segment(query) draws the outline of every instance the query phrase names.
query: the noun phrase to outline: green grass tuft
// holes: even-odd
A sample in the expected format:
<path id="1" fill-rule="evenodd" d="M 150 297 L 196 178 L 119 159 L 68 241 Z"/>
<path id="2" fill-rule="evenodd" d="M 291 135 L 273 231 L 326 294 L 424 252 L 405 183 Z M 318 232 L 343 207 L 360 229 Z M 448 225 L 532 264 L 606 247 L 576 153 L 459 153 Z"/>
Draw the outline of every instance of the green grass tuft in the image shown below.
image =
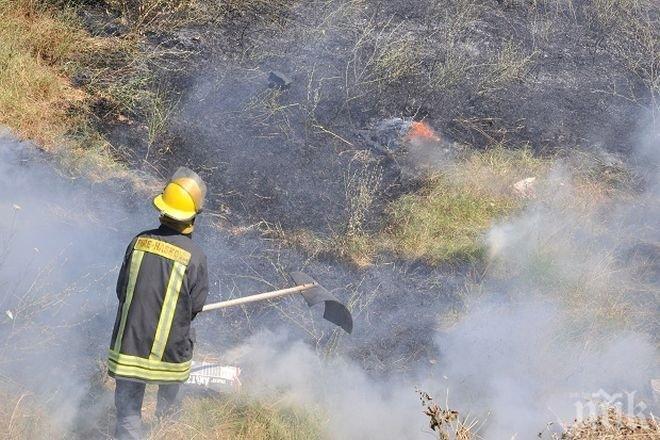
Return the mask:
<path id="1" fill-rule="evenodd" d="M 465 261 L 475 261 L 483 256 L 483 248 L 479 241 L 479 234 L 490 225 L 492 219 L 510 211 L 510 202 L 505 199 L 499 199 L 463 192 L 446 178 L 439 176 L 432 179 L 427 185 L 427 189 L 420 194 L 406 195 L 395 202 L 390 208 L 390 221 L 391 225 L 389 235 L 391 249 L 410 258 L 419 258 L 437 262 L 452 260 Z"/>
<path id="2" fill-rule="evenodd" d="M 453 165 L 432 175 L 420 192 L 403 196 L 390 205 L 388 226 L 381 240 L 385 249 L 407 258 L 421 259 L 433 264 L 452 262 L 477 262 L 485 256 L 485 245 L 481 239 L 482 233 L 490 227 L 495 220 L 515 212 L 523 205 L 524 199 L 513 190 L 513 183 L 528 177 L 538 177 L 544 174 L 547 164 L 545 160 L 536 157 L 527 149 L 513 151 L 500 148 L 479 152 L 474 152 Z"/>

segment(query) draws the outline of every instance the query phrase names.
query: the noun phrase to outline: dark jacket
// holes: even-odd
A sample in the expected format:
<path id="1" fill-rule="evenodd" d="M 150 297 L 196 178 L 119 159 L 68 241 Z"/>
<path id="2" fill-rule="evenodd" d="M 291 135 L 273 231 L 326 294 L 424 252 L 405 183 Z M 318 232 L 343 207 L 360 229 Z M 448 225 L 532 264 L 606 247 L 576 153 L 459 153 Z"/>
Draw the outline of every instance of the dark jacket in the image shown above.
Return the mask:
<path id="1" fill-rule="evenodd" d="M 190 238 L 164 225 L 157 229 L 142 232 L 132 240 L 126 252 L 117 283 L 117 293 L 119 304 L 109 352 L 108 365 L 110 375 L 150 383 L 184 382 L 188 379 L 192 359 L 193 341 L 191 337 L 191 322 L 204 305 L 208 292 L 208 273 L 206 255 Z"/>

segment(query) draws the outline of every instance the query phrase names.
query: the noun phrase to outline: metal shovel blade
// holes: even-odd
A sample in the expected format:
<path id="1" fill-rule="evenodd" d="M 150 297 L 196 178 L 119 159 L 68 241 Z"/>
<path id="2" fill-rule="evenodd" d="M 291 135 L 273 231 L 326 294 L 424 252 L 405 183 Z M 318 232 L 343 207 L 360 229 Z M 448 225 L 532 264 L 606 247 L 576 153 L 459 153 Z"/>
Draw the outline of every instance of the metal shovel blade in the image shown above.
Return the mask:
<path id="1" fill-rule="evenodd" d="M 325 306 L 323 318 L 340 327 L 350 334 L 353 328 L 353 322 L 351 313 L 337 298 L 319 284 L 312 278 L 304 273 L 300 272 L 292 272 L 290 275 L 296 284 L 299 285 L 314 283 L 313 284 L 317 285 L 301 293 L 307 303 L 310 307 L 317 304 L 324 302 Z"/>

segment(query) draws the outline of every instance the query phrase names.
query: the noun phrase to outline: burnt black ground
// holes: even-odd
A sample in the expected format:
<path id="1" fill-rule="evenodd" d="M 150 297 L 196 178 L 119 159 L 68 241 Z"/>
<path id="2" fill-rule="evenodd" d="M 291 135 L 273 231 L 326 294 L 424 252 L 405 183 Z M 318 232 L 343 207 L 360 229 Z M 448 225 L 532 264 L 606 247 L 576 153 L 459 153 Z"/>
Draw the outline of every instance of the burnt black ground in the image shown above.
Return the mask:
<path id="1" fill-rule="evenodd" d="M 302 298 L 292 297 L 270 304 L 264 303 L 200 315 L 196 325 L 202 352 L 219 353 L 238 344 L 257 331 L 265 329 L 275 331 L 283 329 L 294 339 L 303 339 L 316 346 L 320 354 L 347 354 L 367 370 L 377 374 L 386 374 L 414 368 L 415 362 L 438 358 L 437 349 L 428 334 L 438 327 L 438 313 L 461 309 L 461 301 L 457 294 L 461 290 L 463 279 L 461 275 L 442 269 L 405 261 L 359 269 L 332 261 L 310 260 L 294 249 L 283 247 L 277 240 L 264 240 L 253 232 L 240 236 L 225 235 L 202 219 L 197 237 L 207 252 L 209 259 L 211 290 L 208 302 L 213 302 L 292 285 L 288 273 L 299 269 L 310 275 L 351 308 L 355 324 L 353 333 L 349 336 L 321 318 L 323 307 L 308 308 Z"/>
<path id="2" fill-rule="evenodd" d="M 143 135 L 134 127 L 114 123 L 106 127 L 113 141 L 133 165 L 167 175 L 183 162 L 200 169 L 213 188 L 210 209 L 224 212 L 232 224 L 250 224 L 263 220 L 291 229 L 304 228 L 320 233 L 339 230 L 346 217 L 345 172 L 357 152 L 366 166 L 383 167 L 385 178 L 377 193 L 387 200 L 413 188 L 390 164 L 373 155 L 358 134 L 375 121 L 397 116 L 423 118 L 447 138 L 480 149 L 501 143 L 511 148 L 530 146 L 539 152 L 601 149 L 626 155 L 635 141 L 631 136 L 647 117 L 642 108 L 650 95 L 640 78 L 617 59 L 609 45 L 609 32 L 593 19 L 590 1 L 577 2 L 572 9 L 522 3 L 478 2 L 463 23 L 455 17 L 462 11 L 460 2 L 365 2 L 365 8 L 355 8 L 343 1 L 274 3 L 266 9 L 226 15 L 219 26 L 148 35 L 151 44 L 190 47 L 197 55 L 182 62 L 181 70 L 161 72 L 163 83 L 179 104 L 166 135 L 147 153 Z M 529 57 L 528 67 L 515 78 L 491 88 L 485 85 L 488 67 L 469 68 L 448 88 L 440 90 L 429 85 L 435 69 L 447 62 L 448 36 L 453 35 L 470 64 L 487 67 L 507 43 L 514 46 L 520 57 Z M 390 81 L 375 81 L 367 63 L 379 46 L 408 40 L 412 40 L 419 65 L 405 75 Z M 280 93 L 268 88 L 267 75 L 272 70 L 280 70 L 294 79 L 290 88 Z M 352 72 L 365 68 L 369 77 L 358 80 Z M 372 27 L 375 36 L 364 37 L 364 29 Z M 374 217 L 381 215 L 376 206 Z"/>
<path id="3" fill-rule="evenodd" d="M 414 262 L 385 262 L 360 270 L 342 263 L 307 257 L 259 234 L 258 228 L 236 236 L 226 231 L 266 222 L 288 231 L 304 229 L 323 235 L 343 232 L 348 218 L 346 191 L 347 174 L 358 169 L 383 172 L 365 228 L 379 227 L 384 203 L 416 187 L 415 177 L 403 177 L 394 163 L 378 154 L 364 140 L 364 133 L 374 122 L 392 117 L 412 117 L 426 120 L 447 139 L 475 148 L 488 148 L 501 143 L 510 148 L 530 146 L 540 154 L 577 149 L 608 151 L 626 156 L 634 141 L 632 135 L 648 115 L 642 110 L 650 94 L 638 76 L 614 56 L 608 31 L 592 19 L 589 1 L 572 2 L 574 9 L 547 3 L 476 1 L 464 24 L 457 19 L 466 3 L 455 1 L 368 1 L 361 7 L 341 0 L 326 2 L 274 2 L 262 10 L 230 11 L 216 25 L 148 35 L 152 45 L 195 42 L 192 56 L 180 61 L 179 69 L 158 72 L 163 86 L 179 104 L 166 132 L 147 153 L 145 134 L 139 126 L 100 119 L 100 124 L 131 165 L 165 177 L 182 164 L 198 170 L 209 184 L 209 212 L 221 216 L 223 230 L 213 232 L 202 222 L 202 238 L 213 263 L 214 300 L 264 290 L 264 280 L 275 285 L 286 284 L 285 271 L 305 269 L 344 300 L 355 294 L 366 310 L 356 314 L 356 335 L 345 339 L 344 350 L 365 361 L 367 368 L 387 370 L 387 364 L 404 356 L 415 360 L 431 356 L 426 330 L 434 326 L 439 313 L 448 307 L 461 307 L 456 296 L 468 268 L 433 268 Z M 249 311 L 231 311 L 216 325 L 204 325 L 204 339 L 230 345 L 256 329 L 282 320 L 282 313 L 269 305 Z M 407 50 L 415 51 L 416 68 L 396 78 L 380 82 L 369 61 L 376 50 L 408 39 L 414 42 Z M 512 43 L 521 57 L 529 57 L 529 65 L 514 78 L 490 88 L 483 86 L 489 64 L 504 46 Z M 448 88 L 438 89 L 430 85 L 434 70 L 447 64 L 451 37 L 473 67 L 462 72 Z M 289 89 L 268 89 L 269 71 L 278 69 L 294 79 Z M 311 326 L 306 310 L 294 308 L 295 319 Z M 319 341 L 328 341 L 328 327 L 316 333 Z"/>

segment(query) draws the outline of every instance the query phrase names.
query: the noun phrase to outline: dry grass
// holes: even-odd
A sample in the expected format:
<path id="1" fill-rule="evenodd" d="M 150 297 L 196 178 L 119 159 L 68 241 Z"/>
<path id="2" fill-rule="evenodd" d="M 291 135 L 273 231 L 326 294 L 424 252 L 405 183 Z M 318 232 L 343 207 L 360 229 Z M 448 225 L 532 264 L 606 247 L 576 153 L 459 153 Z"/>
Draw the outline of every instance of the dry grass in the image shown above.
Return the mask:
<path id="1" fill-rule="evenodd" d="M 187 439 L 196 438 L 200 439 L 255 440 L 306 440 L 326 438 L 321 429 L 322 424 L 319 417 L 315 416 L 306 409 L 290 407 L 276 403 L 271 404 L 244 400 L 239 397 L 188 398 L 184 401 L 182 411 L 175 420 L 165 421 L 159 426 L 153 428 L 149 438 L 153 440 L 166 439 Z"/>
<path id="2" fill-rule="evenodd" d="M 382 87 L 393 84 L 405 78 L 416 74 L 421 62 L 418 43 L 416 37 L 409 33 L 402 32 L 399 27 L 390 23 L 377 23 L 371 20 L 361 28 L 355 37 L 354 45 L 346 69 L 346 84 L 357 89 L 368 90 L 371 86 Z M 349 100 L 355 99 L 347 89 L 347 96 Z"/>
<path id="3" fill-rule="evenodd" d="M 3 438 L 10 439 L 53 439 L 64 438 L 63 431 L 54 424 L 54 420 L 50 419 L 48 411 L 37 403 L 35 396 L 25 393 L 14 393 L 4 390 L 0 390 L 0 432 Z"/>
<path id="4" fill-rule="evenodd" d="M 410 259 L 421 259 L 436 263 L 446 261 L 476 261 L 482 257 L 484 250 L 479 241 L 479 235 L 491 225 L 492 219 L 506 214 L 511 210 L 510 199 L 504 198 L 482 197 L 474 193 L 466 192 L 444 176 L 437 176 L 430 180 L 425 190 L 419 193 L 405 196 L 392 205 L 390 214 L 389 247 L 396 253 Z"/>
<path id="5" fill-rule="evenodd" d="M 565 428 L 564 432 L 560 434 L 554 434 L 550 437 L 555 440 L 622 440 L 626 439 L 645 440 L 660 439 L 660 424 L 653 418 L 643 418 L 626 416 L 622 414 L 614 408 L 610 407 L 604 411 L 604 414 L 581 421 Z"/>
<path id="6" fill-rule="evenodd" d="M 477 440 L 481 438 L 479 434 L 482 424 L 476 419 L 469 417 L 462 416 L 458 411 L 450 409 L 447 402 L 443 405 L 436 403 L 432 397 L 427 393 L 421 390 L 417 390 L 423 408 L 423 414 L 429 418 L 429 427 L 435 434 L 439 440 Z"/>
<path id="7" fill-rule="evenodd" d="M 323 421 L 320 410 L 313 412 L 308 408 L 298 408 L 279 403 L 268 403 L 233 395 L 217 395 L 213 397 L 187 396 L 183 399 L 180 412 L 168 419 L 158 421 L 154 416 L 156 393 L 156 387 L 148 387 L 143 410 L 143 419 L 151 440 L 170 439 L 259 440 L 307 440 L 328 438 L 323 429 Z M 59 426 L 48 408 L 37 403 L 44 397 L 13 391 L 4 386 L 0 390 L 0 437 L 10 439 L 41 439 L 104 438 L 112 433 L 114 422 L 114 409 L 110 407 L 87 414 L 85 420 L 74 420 L 72 426 Z M 111 387 L 104 390 L 104 401 L 111 405 Z M 101 396 L 97 395 L 91 405 L 95 405 Z"/>
<path id="8" fill-rule="evenodd" d="M 458 85 L 463 82 L 471 70 L 476 69 L 476 60 L 465 41 L 473 25 L 479 17 L 480 13 L 479 5 L 474 0 L 459 0 L 447 5 L 436 3 L 430 12 L 432 22 L 443 22 L 447 24 L 441 30 L 444 43 L 438 53 L 433 56 L 429 85 L 431 90 L 438 93 L 454 93 Z"/>
<path id="9" fill-rule="evenodd" d="M 488 93 L 493 93 L 506 87 L 513 82 L 523 80 L 532 66 L 536 53 L 525 54 L 521 48 L 512 41 L 507 41 L 500 50 L 487 65 L 485 71 L 481 76 L 478 94 L 481 95 Z"/>
<path id="10" fill-rule="evenodd" d="M 377 243 L 371 234 L 363 232 L 349 234 L 336 232 L 328 236 L 322 236 L 307 230 L 301 229 L 290 231 L 271 225 L 266 225 L 264 232 L 267 236 L 281 240 L 284 244 L 302 249 L 310 259 L 324 259 L 344 261 L 359 268 L 371 266 L 378 250 Z"/>
<path id="11" fill-rule="evenodd" d="M 620 90 L 613 86 L 608 92 L 628 100 L 645 111 L 650 109 L 652 118 L 656 124 L 660 117 L 657 112 L 660 107 L 660 14 L 657 1 L 651 0 L 594 0 L 588 4 L 588 11 L 592 20 L 592 27 L 601 34 L 605 49 L 611 53 L 616 60 L 633 73 L 644 85 L 649 93 L 641 98 L 631 91 Z"/>
<path id="12" fill-rule="evenodd" d="M 52 146 L 67 132 L 72 123 L 68 110 L 82 101 L 83 94 L 72 87 L 64 74 L 64 67 L 74 59 L 85 42 L 85 37 L 70 11 L 56 10 L 33 0 L 5 1 L 0 2 L 0 124 L 14 128 L 22 137 L 33 139 L 45 146 Z"/>
<path id="13" fill-rule="evenodd" d="M 118 163 L 112 147 L 90 123 L 89 103 L 93 100 L 88 91 L 74 88 L 68 76 L 85 66 L 92 68 L 90 54 L 107 54 L 110 48 L 125 47 L 113 39 L 93 38 L 84 31 L 73 10 L 63 7 L 55 7 L 44 1 L 32 0 L 0 1 L 0 124 L 9 127 L 21 138 L 34 141 L 41 147 L 53 153 L 56 159 L 67 171 L 77 174 L 84 173 L 95 179 L 103 179 L 111 175 L 128 174 L 125 168 Z"/>
<path id="14" fill-rule="evenodd" d="M 36 0 L 0 1 L 0 124 L 9 127 L 21 138 L 35 141 L 38 145 L 51 152 L 64 170 L 73 174 L 83 174 L 95 180 L 103 180 L 111 176 L 129 178 L 139 185 L 140 179 L 135 178 L 118 160 L 121 156 L 100 132 L 94 121 L 100 118 L 104 121 L 114 119 L 134 122 L 129 119 L 142 119 L 146 128 L 146 141 L 149 147 L 160 141 L 176 103 L 158 89 L 153 72 L 166 57 L 187 55 L 173 49 L 156 49 L 143 52 L 139 35 L 127 34 L 120 37 L 93 37 L 84 30 L 73 9 L 56 2 Z M 147 30 L 174 14 L 178 17 L 186 12 L 184 2 L 153 1 L 134 4 L 141 15 L 142 30 Z M 78 74 L 86 79 L 83 88 L 75 88 L 69 78 Z M 99 102 L 106 113 L 98 110 Z M 116 7 L 129 7 L 123 2 Z"/>
<path id="15" fill-rule="evenodd" d="M 346 210 L 343 224 L 340 229 L 334 231 L 327 236 L 320 236 L 304 230 L 285 231 L 272 225 L 266 225 L 266 233 L 271 236 L 282 240 L 287 244 L 302 248 L 312 258 L 319 257 L 346 261 L 358 267 L 364 267 L 371 265 L 378 249 L 376 240 L 368 231 L 367 223 L 370 216 L 373 205 L 376 201 L 382 180 L 382 169 L 377 166 L 371 166 L 356 159 L 351 162 L 343 174 L 344 192 Z"/>
<path id="16" fill-rule="evenodd" d="M 170 29 L 174 29 L 182 26 L 189 22 L 191 18 L 197 10 L 199 4 L 199 0 L 143 0 L 139 1 L 131 0 L 109 0 L 105 3 L 122 15 L 125 22 L 133 32 L 143 32 L 146 30 L 151 30 L 157 27 Z"/>
<path id="17" fill-rule="evenodd" d="M 163 136 L 165 132 L 171 117 L 176 107 L 177 103 L 170 100 L 165 92 L 159 90 L 155 92 L 151 102 L 150 108 L 147 109 L 147 132 L 148 130 L 147 142 L 150 149 Z M 149 159 L 145 156 L 145 160 Z"/>
<path id="18" fill-rule="evenodd" d="M 379 188 L 382 178 L 382 171 L 379 169 L 371 169 L 366 167 L 355 170 L 350 167 L 345 174 L 344 182 L 345 186 L 345 196 L 347 203 L 347 234 L 358 234 L 363 231 L 366 218 L 377 196 L 377 192 Z"/>
<path id="19" fill-rule="evenodd" d="M 375 60 L 374 70 L 377 76 L 383 81 L 390 82 L 394 82 L 415 74 L 421 63 L 418 45 L 415 37 L 409 34 L 405 34 L 396 38 L 391 38 L 386 41 L 384 45 L 378 48 L 375 54 Z"/>
<path id="20" fill-rule="evenodd" d="M 325 439 L 320 409 L 295 407 L 279 402 L 267 402 L 239 394 L 198 393 L 196 389 L 183 388 L 181 405 L 179 411 L 170 417 L 160 420 L 155 417 L 155 412 L 157 397 L 157 386 L 148 385 L 143 406 L 143 421 L 150 440 L 180 439 L 247 440 L 294 440 Z M 105 436 L 113 431 L 115 421 L 111 398 L 115 382 L 107 377 L 103 363 L 101 373 L 94 379 L 102 381 L 96 388 L 102 388 L 106 396 L 105 400 L 110 406 L 91 416 L 97 420 L 77 420 L 78 425 L 63 438 L 93 438 Z M 95 403 L 100 399 L 98 394 L 94 399 Z"/>
<path id="21" fill-rule="evenodd" d="M 567 333 L 564 337 L 571 339 L 578 338 L 587 346 L 597 346 L 606 342 L 600 339 L 609 334 L 608 329 L 640 331 L 645 333 L 656 318 L 651 304 L 660 298 L 652 299 L 653 285 L 646 281 L 650 268 L 645 266 L 648 262 L 640 261 L 637 270 L 622 268 L 616 256 L 597 248 L 590 249 L 580 242 L 579 234 L 583 231 L 556 230 L 543 243 L 544 248 L 531 255 L 523 273 L 515 272 L 518 276 L 526 277 L 535 289 L 534 293 L 543 295 L 560 302 L 563 307 Z M 640 298 L 646 298 L 647 303 L 639 304 Z"/>

